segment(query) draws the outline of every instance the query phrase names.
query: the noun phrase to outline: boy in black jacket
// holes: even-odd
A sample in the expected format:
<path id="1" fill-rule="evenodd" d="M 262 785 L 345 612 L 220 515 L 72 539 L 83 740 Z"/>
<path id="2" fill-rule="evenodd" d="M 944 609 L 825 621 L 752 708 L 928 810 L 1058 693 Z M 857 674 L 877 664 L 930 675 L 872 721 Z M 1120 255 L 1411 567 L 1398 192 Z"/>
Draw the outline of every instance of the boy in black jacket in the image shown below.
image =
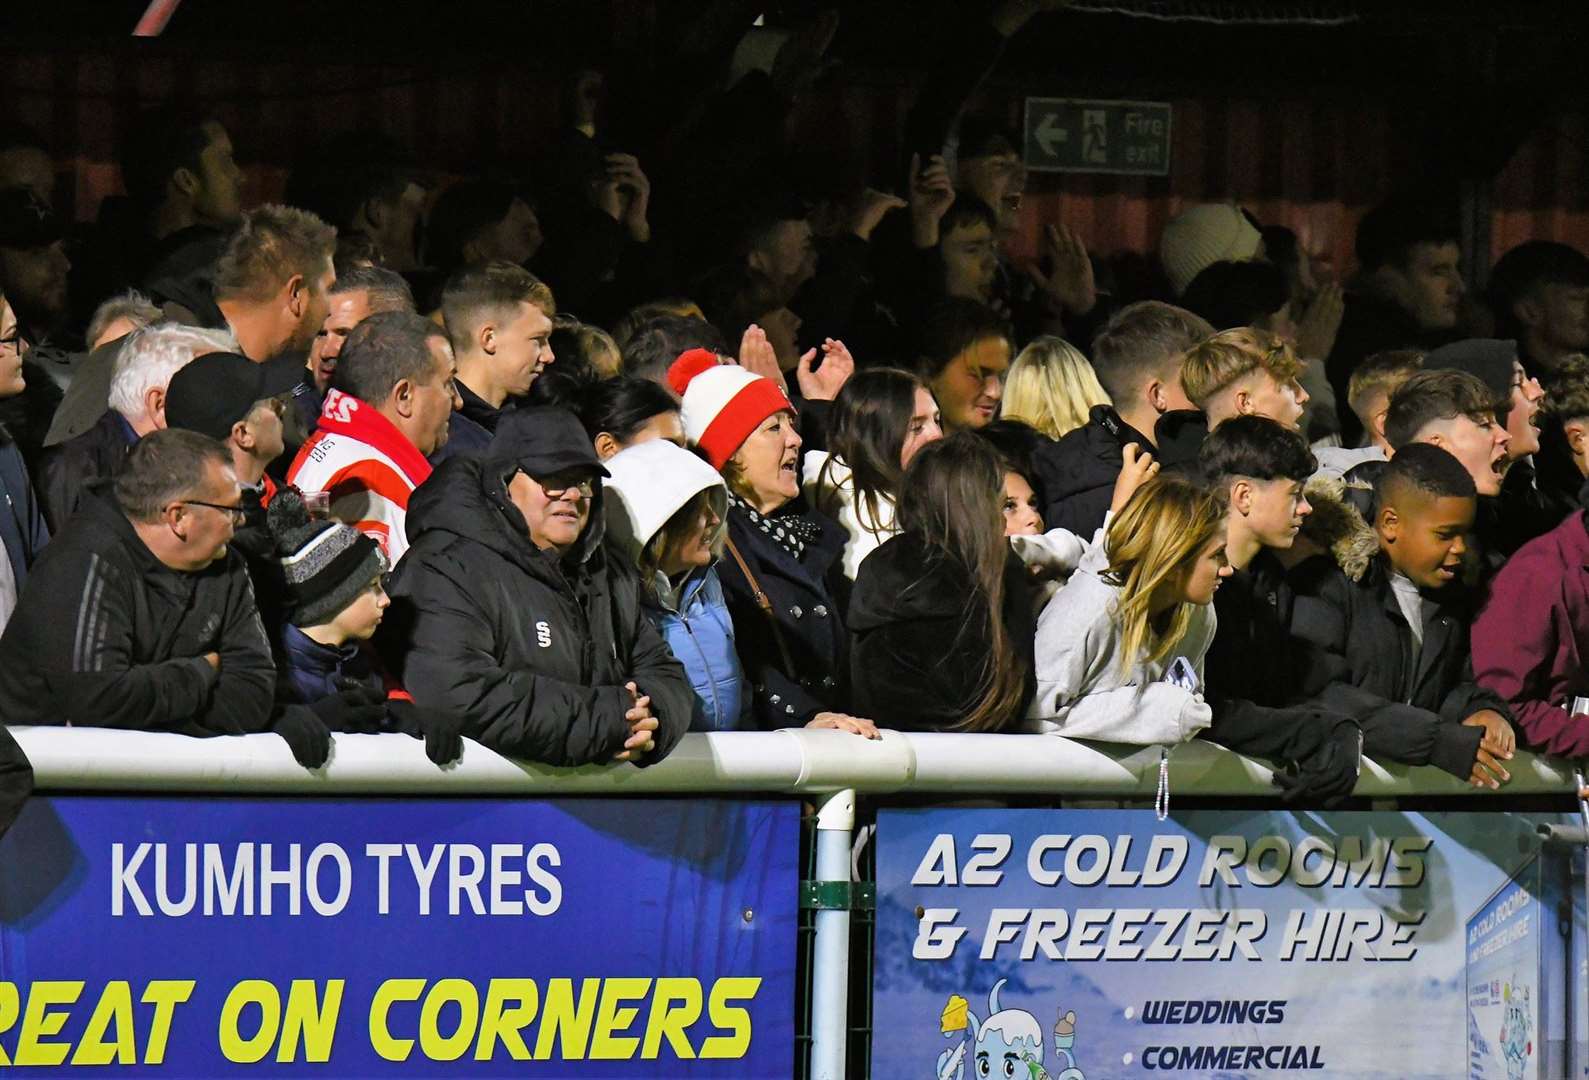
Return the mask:
<path id="1" fill-rule="evenodd" d="M 1226 420 L 1213 430 L 1200 448 L 1199 467 L 1209 483 L 1225 491 L 1229 504 L 1226 553 L 1234 572 L 1214 596 L 1219 628 L 1206 660 L 1207 697 L 1212 709 L 1212 723 L 1202 736 L 1239 752 L 1255 754 L 1293 767 L 1275 776 L 1288 797 L 1333 801 L 1350 795 L 1357 781 L 1362 733 L 1349 716 L 1315 705 L 1291 705 L 1299 679 L 1300 656 L 1288 645 L 1295 600 L 1281 557 L 1290 551 L 1305 518 L 1312 511 L 1302 487 L 1318 465 L 1303 436 L 1271 419 L 1246 414 Z"/>
<path id="2" fill-rule="evenodd" d="M 1516 742 L 1505 703 L 1473 681 L 1469 651 L 1470 614 L 1460 579 L 1466 536 L 1473 524 L 1478 497 L 1472 477 L 1457 458 L 1435 445 L 1415 444 L 1400 448 L 1376 483 L 1374 521 L 1381 551 L 1357 582 L 1337 568 L 1316 569 L 1322 558 L 1299 570 L 1293 633 L 1311 648 L 1302 675 L 1305 693 L 1321 704 L 1353 716 L 1364 730 L 1364 753 L 1408 764 L 1433 764 L 1477 786 L 1496 788 L 1510 777 L 1502 762 L 1510 758 Z"/>

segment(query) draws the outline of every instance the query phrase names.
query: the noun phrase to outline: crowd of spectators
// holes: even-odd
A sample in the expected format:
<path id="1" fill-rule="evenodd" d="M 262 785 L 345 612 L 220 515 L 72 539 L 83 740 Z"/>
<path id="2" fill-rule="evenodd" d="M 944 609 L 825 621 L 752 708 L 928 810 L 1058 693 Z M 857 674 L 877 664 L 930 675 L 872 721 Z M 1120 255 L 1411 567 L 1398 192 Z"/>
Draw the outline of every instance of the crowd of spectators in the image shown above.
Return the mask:
<path id="1" fill-rule="evenodd" d="M 1352 792 L 1362 757 L 1435 766 L 1479 787 L 1503 786 L 1515 748 L 1588 756 L 1588 535 L 1580 494 L 1589 458 L 1589 258 L 1562 243 L 1526 242 L 1498 261 L 1487 296 L 1464 295 L 1456 225 L 1427 198 L 1391 198 L 1361 219 L 1354 277 L 1319 281 L 1296 234 L 1222 203 L 1186 207 L 1163 230 L 1158 290 L 1128 292 L 1084 246 L 1085 221 L 1047 227 L 1036 262 L 1011 257 L 1024 178 L 1014 135 L 961 109 L 967 79 L 932 81 L 913 115 L 898 191 L 814 192 L 790 181 L 791 146 L 749 145 L 724 169 L 688 169 L 689 154 L 755 116 L 768 132 L 822 33 L 792 39 L 796 57 L 704 94 L 655 167 L 599 127 L 600 75 L 579 77 L 575 113 L 538 173 L 435 178 L 383 144 L 355 141 L 294 171 L 283 202 L 244 208 L 230 134 L 213 118 L 161 110 L 136 127 L 121 163 L 125 191 L 84 228 L 55 215 L 50 150 L 24 128 L 0 130 L 0 721 L 213 735 L 277 732 L 306 769 L 325 767 L 337 732 L 410 734 L 444 768 L 470 739 L 503 754 L 559 765 L 657 762 L 688 732 L 815 727 L 876 739 L 879 729 L 1053 734 L 1146 745 L 1204 738 L 1272 760 L 1287 797 L 1328 804 Z M 1044 0 L 1009 0 L 966 43 L 980 72 Z M 0 828 L 29 789 L 28 763 L 0 727 Z"/>

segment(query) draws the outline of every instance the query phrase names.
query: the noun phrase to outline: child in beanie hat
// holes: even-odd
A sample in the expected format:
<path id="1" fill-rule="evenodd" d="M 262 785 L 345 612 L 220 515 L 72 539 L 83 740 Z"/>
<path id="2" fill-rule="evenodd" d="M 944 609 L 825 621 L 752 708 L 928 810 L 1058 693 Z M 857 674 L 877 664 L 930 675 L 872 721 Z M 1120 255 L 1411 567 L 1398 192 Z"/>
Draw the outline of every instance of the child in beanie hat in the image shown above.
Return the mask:
<path id="1" fill-rule="evenodd" d="M 268 523 L 280 560 L 285 587 L 287 621 L 297 627 L 316 627 L 334 622 L 362 593 L 379 586 L 379 580 L 388 568 L 384 555 L 375 540 L 335 520 L 310 518 L 300 493 L 293 487 L 281 490 L 268 509 Z M 368 633 L 360 633 L 350 624 L 347 636 L 363 640 L 372 635 L 386 604 L 378 604 Z"/>
<path id="2" fill-rule="evenodd" d="M 313 768 L 327 760 L 330 731 L 369 733 L 400 729 L 412 734 L 448 727 L 435 717 L 422 717 L 400 689 L 390 695 L 365 643 L 374 635 L 390 602 L 383 585 L 388 563 L 377 541 L 335 520 L 311 518 L 298 489 L 289 486 L 279 491 L 268 507 L 267 523 L 279 557 L 284 617 L 274 639 L 278 672 L 277 701 L 281 716 L 276 728 L 288 741 L 300 763 Z M 436 763 L 453 760 L 461 750 L 454 724 L 451 739 L 438 738 L 437 752 L 450 748 L 453 752 Z"/>

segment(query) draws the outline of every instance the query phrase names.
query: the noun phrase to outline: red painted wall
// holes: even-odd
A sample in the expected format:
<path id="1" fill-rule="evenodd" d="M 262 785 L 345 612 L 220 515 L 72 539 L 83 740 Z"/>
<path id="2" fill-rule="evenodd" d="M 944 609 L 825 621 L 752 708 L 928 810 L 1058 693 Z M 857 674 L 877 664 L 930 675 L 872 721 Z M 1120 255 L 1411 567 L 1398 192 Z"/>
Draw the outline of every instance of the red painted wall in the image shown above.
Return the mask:
<path id="1" fill-rule="evenodd" d="M 10 57 L 0 75 L 0 91 L 22 121 L 38 128 L 59 149 L 73 148 L 71 191 L 62 191 L 63 204 L 83 220 L 92 219 L 103 196 L 120 190 L 113 154 L 119 132 L 141 105 L 169 97 L 210 102 L 228 126 L 247 166 L 252 201 L 278 196 L 296 149 L 338 131 L 378 125 L 445 170 L 485 159 L 524 160 L 553 124 L 556 88 L 525 68 L 461 72 L 408 66 L 378 67 L 167 55 L 121 50 Z M 1042 224 L 1062 219 L 1078 229 L 1094 252 L 1151 251 L 1163 222 L 1188 202 L 1234 198 L 1262 219 L 1294 228 L 1314 254 L 1340 272 L 1350 270 L 1353 229 L 1360 214 L 1410 173 L 1413 164 L 1382 103 L 1180 98 L 1174 100 L 1172 173 L 1166 178 L 1033 174 L 1023 209 L 1030 244 Z M 1589 249 L 1589 192 L 1584 161 L 1589 132 L 1582 114 L 1552 118 L 1524 144 L 1495 181 L 1494 253 L 1530 238 L 1558 239 Z M 855 175 L 885 173 L 871 165 L 896 160 L 900 124 L 915 90 L 881 76 L 831 90 L 807 102 L 790 121 L 795 139 L 855 156 Z M 1011 119 L 1019 120 L 1019 99 L 1011 98 Z"/>

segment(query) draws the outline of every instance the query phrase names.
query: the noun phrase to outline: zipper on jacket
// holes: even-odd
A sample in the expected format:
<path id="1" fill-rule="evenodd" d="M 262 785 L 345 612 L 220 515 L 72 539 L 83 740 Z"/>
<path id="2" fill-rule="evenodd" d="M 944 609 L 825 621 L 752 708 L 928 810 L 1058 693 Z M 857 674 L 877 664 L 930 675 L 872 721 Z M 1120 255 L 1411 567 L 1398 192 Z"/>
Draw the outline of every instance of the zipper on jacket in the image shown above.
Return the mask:
<path id="1" fill-rule="evenodd" d="M 680 610 L 679 615 L 680 620 L 701 658 L 702 666 L 706 673 L 712 697 L 714 726 L 720 723 L 723 715 L 717 692 L 715 676 L 704 648 L 694 633 L 687 616 Z"/>

